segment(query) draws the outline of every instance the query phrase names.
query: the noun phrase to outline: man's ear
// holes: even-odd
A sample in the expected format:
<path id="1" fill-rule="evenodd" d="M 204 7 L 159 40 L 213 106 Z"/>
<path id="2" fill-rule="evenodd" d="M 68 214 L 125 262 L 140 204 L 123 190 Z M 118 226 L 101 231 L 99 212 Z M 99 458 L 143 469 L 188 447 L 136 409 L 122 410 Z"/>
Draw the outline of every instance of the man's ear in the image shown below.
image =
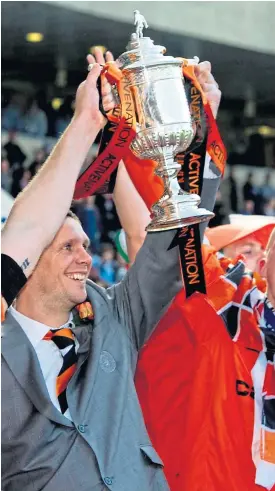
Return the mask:
<path id="1" fill-rule="evenodd" d="M 262 278 L 266 278 L 266 272 L 267 274 L 266 265 L 266 257 L 262 257 L 258 262 L 258 271 L 260 275 Z"/>

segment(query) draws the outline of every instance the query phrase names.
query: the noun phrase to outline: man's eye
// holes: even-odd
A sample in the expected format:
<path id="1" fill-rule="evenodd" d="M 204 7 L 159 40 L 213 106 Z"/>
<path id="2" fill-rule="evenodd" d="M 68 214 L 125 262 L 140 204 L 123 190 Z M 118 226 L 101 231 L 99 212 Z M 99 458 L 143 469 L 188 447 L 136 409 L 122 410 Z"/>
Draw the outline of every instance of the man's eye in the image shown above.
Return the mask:
<path id="1" fill-rule="evenodd" d="M 65 244 L 64 249 L 67 250 L 71 250 L 72 249 L 72 245 L 70 243 L 66 243 L 68 244 Z"/>

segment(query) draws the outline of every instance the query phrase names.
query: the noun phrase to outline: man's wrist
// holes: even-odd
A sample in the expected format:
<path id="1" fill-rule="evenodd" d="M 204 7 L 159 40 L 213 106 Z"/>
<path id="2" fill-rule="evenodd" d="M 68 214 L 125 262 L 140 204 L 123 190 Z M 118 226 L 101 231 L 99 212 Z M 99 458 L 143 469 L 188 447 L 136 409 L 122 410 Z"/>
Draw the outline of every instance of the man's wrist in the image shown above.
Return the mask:
<path id="1" fill-rule="evenodd" d="M 90 111 L 86 110 L 88 111 L 83 111 L 73 116 L 72 123 L 76 124 L 77 126 L 81 126 L 86 133 L 90 133 L 97 134 L 103 129 L 106 123 L 106 119 L 104 117 L 100 112 L 98 116 L 98 117 L 95 118 L 91 117 Z"/>

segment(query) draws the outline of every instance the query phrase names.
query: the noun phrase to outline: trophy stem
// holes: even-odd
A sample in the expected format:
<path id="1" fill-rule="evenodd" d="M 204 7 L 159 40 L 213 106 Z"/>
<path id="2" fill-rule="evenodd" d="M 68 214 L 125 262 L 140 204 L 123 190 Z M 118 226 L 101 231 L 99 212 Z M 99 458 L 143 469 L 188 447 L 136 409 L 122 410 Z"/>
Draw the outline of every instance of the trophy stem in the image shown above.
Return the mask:
<path id="1" fill-rule="evenodd" d="M 178 182 L 177 175 L 181 167 L 174 159 L 173 154 L 168 154 L 155 160 L 158 164 L 155 173 L 161 177 L 164 185 L 164 192 L 162 196 L 152 207 L 152 220 L 145 230 L 153 232 L 179 228 L 190 225 L 207 221 L 215 215 L 204 208 L 198 208 L 201 201 L 199 195 L 189 193 L 182 190 Z"/>

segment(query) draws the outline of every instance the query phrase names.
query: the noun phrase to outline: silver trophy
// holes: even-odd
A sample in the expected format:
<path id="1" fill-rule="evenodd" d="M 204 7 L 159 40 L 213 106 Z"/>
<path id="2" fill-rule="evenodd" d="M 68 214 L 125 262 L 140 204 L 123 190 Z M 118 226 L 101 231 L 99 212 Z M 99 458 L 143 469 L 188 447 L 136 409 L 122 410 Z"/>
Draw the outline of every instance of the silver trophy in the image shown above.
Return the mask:
<path id="1" fill-rule="evenodd" d="M 137 120 L 136 135 L 131 145 L 131 149 L 135 155 L 141 159 L 152 159 L 158 163 L 155 173 L 162 178 L 164 186 L 164 193 L 160 200 L 152 206 L 152 222 L 147 226 L 147 231 L 158 231 L 177 228 L 206 221 L 213 217 L 213 213 L 198 207 L 200 203 L 200 197 L 195 194 L 190 194 L 182 190 L 178 182 L 177 175 L 181 167 L 175 160 L 175 156 L 189 147 L 195 135 L 195 124 L 191 115 L 184 87 L 185 82 L 182 73 L 182 61 L 170 56 L 163 56 L 166 50 L 163 46 L 158 46 L 148 37 L 143 37 L 143 28 L 148 26 L 144 16 L 138 11 L 134 11 L 136 32 L 132 35 L 124 53 L 119 57 L 118 62 L 133 88 L 132 92 L 135 100 L 135 106 L 139 108 L 137 112 Z M 198 62 L 198 58 L 190 61 L 194 64 Z"/>

